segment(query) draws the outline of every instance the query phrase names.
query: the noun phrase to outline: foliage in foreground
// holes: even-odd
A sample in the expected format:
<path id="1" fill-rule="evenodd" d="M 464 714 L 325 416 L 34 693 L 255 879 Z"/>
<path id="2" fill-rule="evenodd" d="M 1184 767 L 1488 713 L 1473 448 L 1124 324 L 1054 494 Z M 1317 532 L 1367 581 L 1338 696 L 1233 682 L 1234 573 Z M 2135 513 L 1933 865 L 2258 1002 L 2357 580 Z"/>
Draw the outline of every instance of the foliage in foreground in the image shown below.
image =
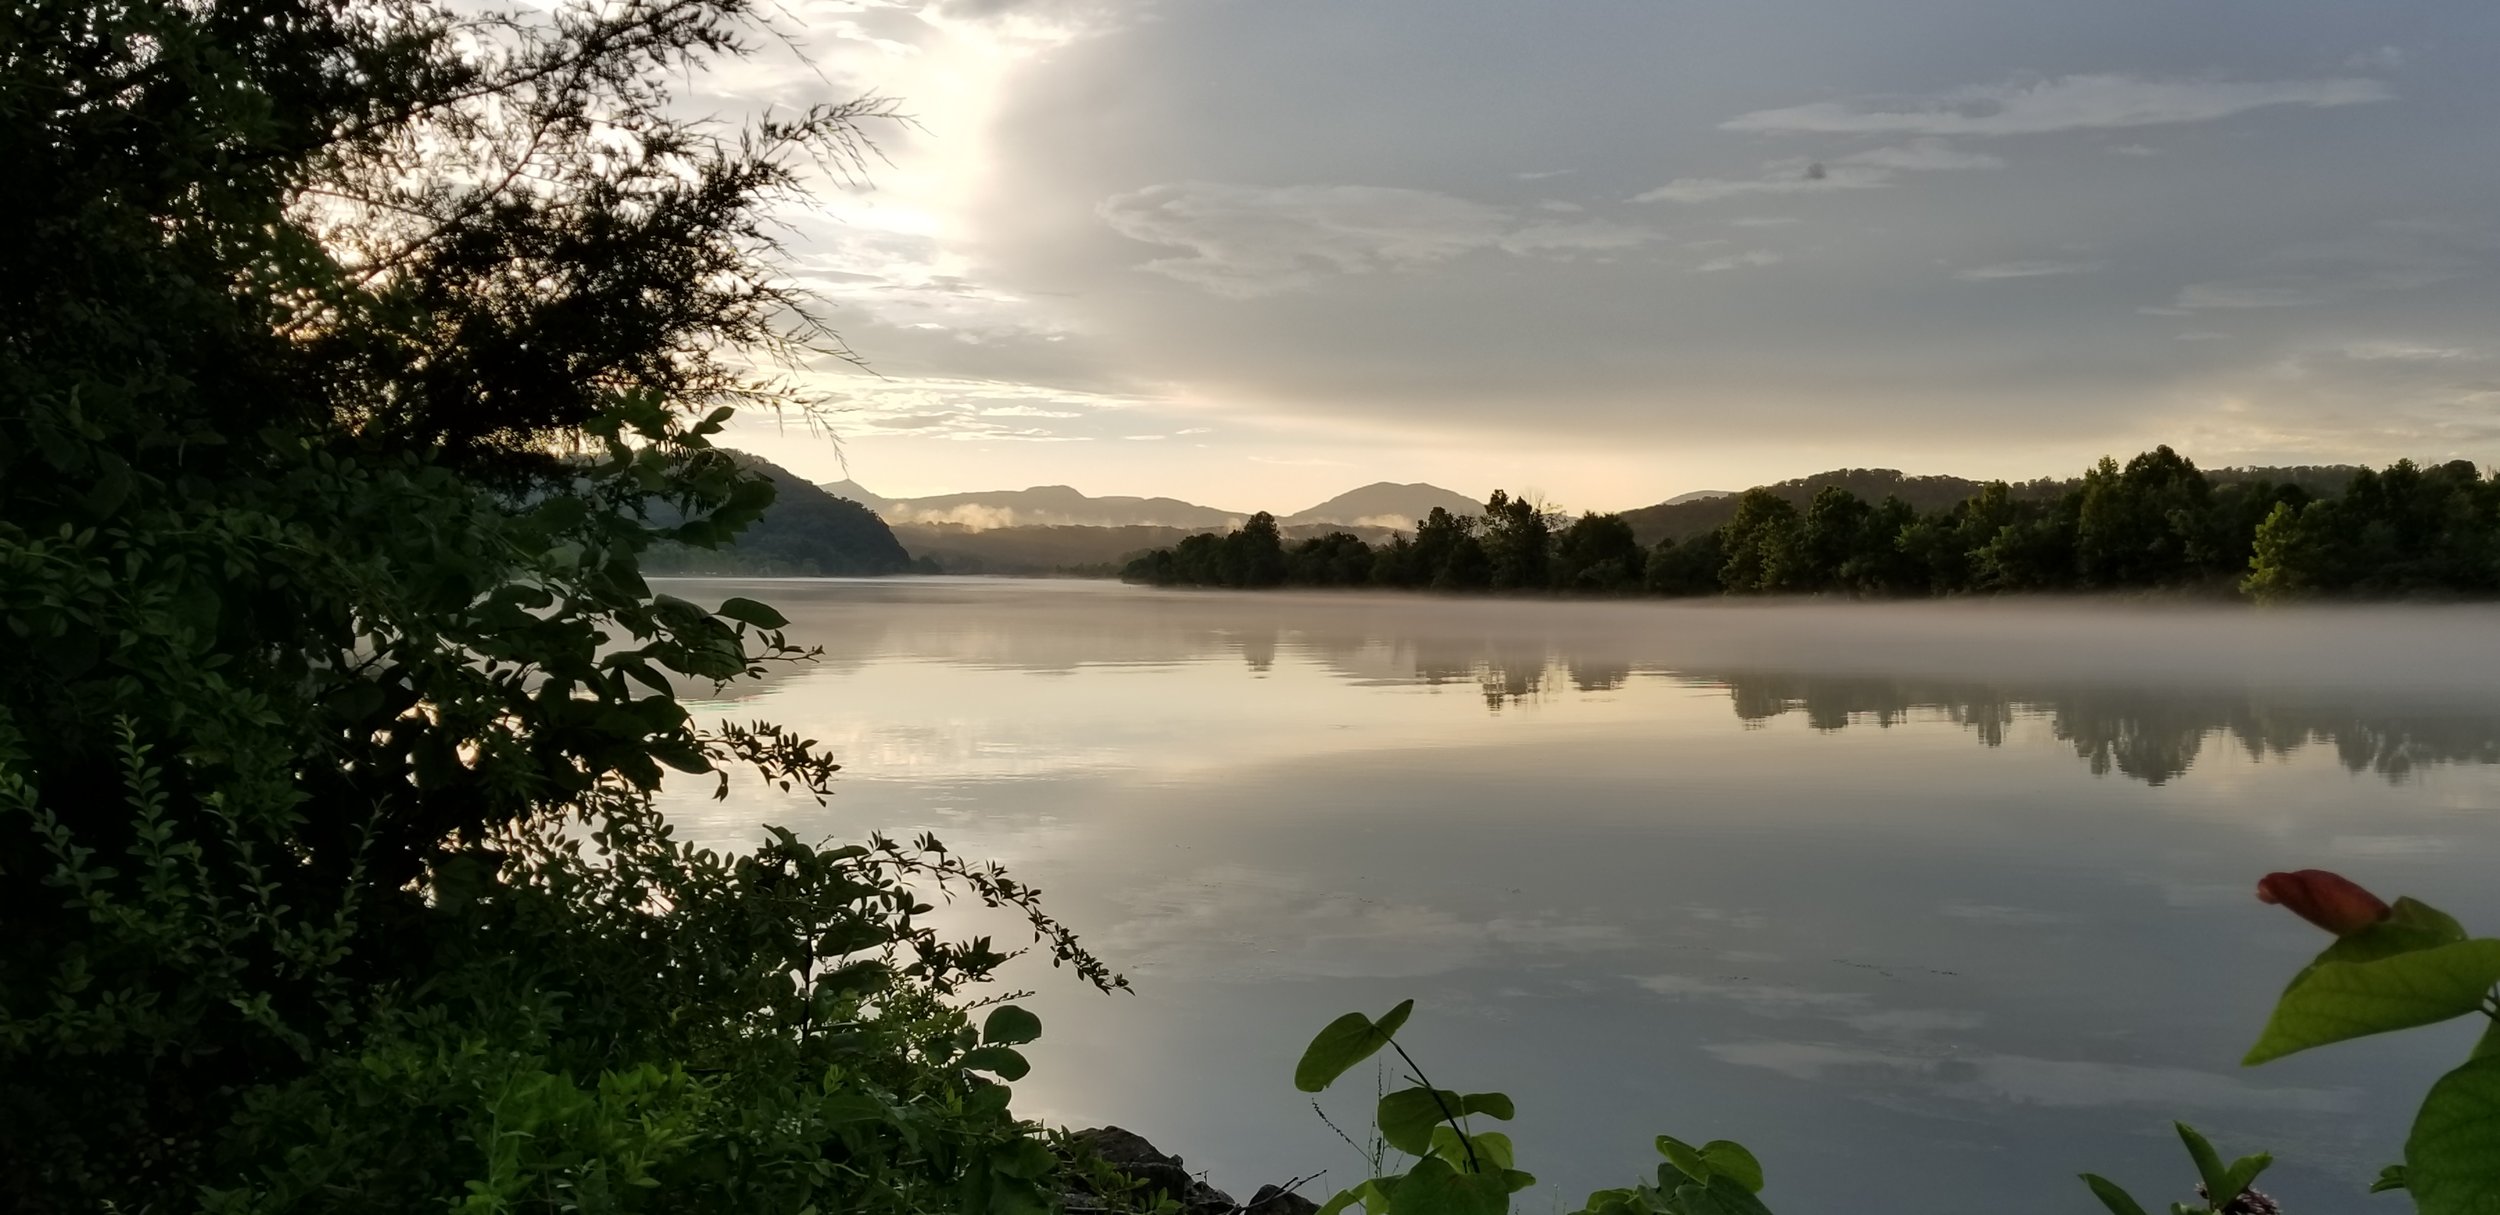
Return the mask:
<path id="1" fill-rule="evenodd" d="M 2500 939 L 2468 938 L 2456 920 L 2409 897 L 2390 904 L 2336 874 L 2307 870 L 2269 875 L 2259 885 L 2260 900 L 2286 906 L 2339 938 L 2291 981 L 2245 1063 L 2255 1065 L 2312 1047 L 2481 1013 L 2493 1020 L 2467 1062 L 2435 1083 L 2418 1113 L 2402 1163 L 2386 1167 L 2371 1192 L 2406 1191 L 2422 1215 L 2487 1215 L 2500 1208 Z M 1367 1161 L 1377 1174 L 1339 1192 L 1321 1210 L 1331 1215 L 1359 1206 L 1369 1215 L 1503 1215 L 1536 1178 L 1520 1168 L 1509 1135 L 1474 1127 L 1476 1118 L 1510 1122 L 1517 1112 L 1509 1095 L 1437 1089 L 1395 1037 L 1414 1009 L 1408 999 L 1377 1018 L 1351 1011 L 1323 1028 L 1307 1046 L 1295 1068 L 1294 1083 L 1303 1093 L 1321 1093 L 1352 1068 L 1388 1049 L 1405 1065 L 1408 1085 L 1382 1094 L 1374 1111 L 1375 1134 L 1411 1162 L 1402 1170 L 1385 1170 L 1380 1152 Z M 1656 1178 L 1593 1193 L 1573 1215 L 1766 1215 L 1764 1169 L 1751 1151 L 1730 1140 L 1695 1145 L 1659 1135 Z M 2204 1135 L 2183 1123 L 2175 1127 L 2195 1170 L 2196 1204 L 2172 1202 L 2170 1215 L 2276 1215 L 2279 1207 L 2253 1184 L 2273 1160 L 2264 1152 L 2225 1162 Z M 2112 1215 L 2147 1215 L 2127 1189 L 2099 1175 L 2081 1178 Z"/>
<path id="2" fill-rule="evenodd" d="M 2105 458 L 2059 494 L 2030 497 L 1999 481 L 1948 507 L 1922 512 L 1896 496 L 1870 503 L 1843 486 L 1827 485 L 1802 504 L 1762 487 L 1738 496 L 1728 522 L 1701 535 L 1644 547 L 1621 514 L 1560 516 L 1497 490 L 1480 516 L 1438 510 L 1378 548 L 1343 532 L 1284 545 L 1272 518 L 1262 513 L 1228 536 L 1198 535 L 1134 559 L 1122 572 L 1129 582 L 1225 587 L 1342 586 L 1671 595 L 1831 593 L 1886 596 L 2149 589 L 2233 590 L 2263 601 L 2321 594 L 2500 593 L 2500 484 L 2467 462 L 2358 471 L 2332 495 L 2263 480 L 2217 483 L 2166 446 L 2120 464 Z"/>
<path id="3" fill-rule="evenodd" d="M 26 0 L 0 16 L 0 206 L 14 226 L 0 246 L 0 1147 L 0 1208 L 12 1211 L 1027 1211 L 1041 1205 L 1051 1156 L 1006 1106 L 1029 1016 L 965 1011 L 1009 951 L 934 933 L 930 903 L 945 893 L 1014 909 L 1059 960 L 1116 985 L 1011 879 L 925 841 L 817 847 L 780 833 L 735 860 L 680 845 L 652 809 L 664 769 L 704 783 L 747 772 L 787 793 L 821 792 L 836 766 L 807 740 L 768 725 L 702 727 L 677 696 L 805 657 L 771 607 L 745 599 L 699 604 L 651 591 L 641 561 L 658 545 L 711 549 L 757 519 L 773 488 L 712 444 L 735 408 L 803 408 L 774 372 L 841 354 L 776 268 L 770 209 L 857 160 L 880 104 L 834 106 L 738 125 L 685 116 L 670 91 L 759 28 L 748 0 L 606 0 L 504 10 L 417 0 Z"/>

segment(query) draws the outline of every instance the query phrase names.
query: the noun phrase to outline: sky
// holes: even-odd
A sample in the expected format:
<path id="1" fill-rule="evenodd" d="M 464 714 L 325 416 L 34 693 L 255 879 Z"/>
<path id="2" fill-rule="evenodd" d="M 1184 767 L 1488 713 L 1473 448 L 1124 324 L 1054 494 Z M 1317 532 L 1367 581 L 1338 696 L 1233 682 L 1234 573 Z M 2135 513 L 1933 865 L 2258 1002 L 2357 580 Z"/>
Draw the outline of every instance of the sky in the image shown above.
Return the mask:
<path id="1" fill-rule="evenodd" d="M 727 117 L 878 93 L 912 119 L 874 128 L 885 162 L 785 216 L 791 269 L 869 370 L 827 362 L 802 378 L 829 405 L 824 431 L 769 417 L 740 418 L 731 440 L 820 481 L 846 476 L 887 497 L 1050 484 L 1286 512 L 1376 479 L 1531 492 L 1564 509 L 1611 510 L 1846 466 L 2013 478 L 2075 474 L 2096 458 L 2168 443 L 2205 465 L 2500 459 L 2499 4 L 2394 0 L 1987 0 L 787 0 L 779 43 L 694 82 L 694 97 Z"/>

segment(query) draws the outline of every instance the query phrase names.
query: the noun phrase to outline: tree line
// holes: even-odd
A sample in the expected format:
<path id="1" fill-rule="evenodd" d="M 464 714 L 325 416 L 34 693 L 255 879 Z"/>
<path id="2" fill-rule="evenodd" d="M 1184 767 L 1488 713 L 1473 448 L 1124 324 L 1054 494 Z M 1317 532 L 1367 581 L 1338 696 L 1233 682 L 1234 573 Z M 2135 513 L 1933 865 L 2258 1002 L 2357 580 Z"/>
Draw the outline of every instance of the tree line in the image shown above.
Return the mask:
<path id="1" fill-rule="evenodd" d="M 2106 456 L 2061 494 L 2026 495 L 2000 480 L 1943 509 L 1922 511 L 1893 495 L 1873 503 L 1840 485 L 1825 486 L 1803 506 L 1764 487 L 1740 495 L 1727 522 L 1701 535 L 1644 545 L 1620 513 L 1565 515 L 1497 490 L 1480 516 L 1437 510 L 1382 546 L 1339 532 L 1286 545 L 1272 516 L 1262 512 L 1228 535 L 1201 534 L 1139 556 L 1123 569 L 1124 580 L 1155 585 L 1254 588 L 1289 586 L 1659 595 L 1824 594 L 1901 597 L 2033 591 L 2186 590 L 2272 600 L 2314 595 L 2486 595 L 2500 590 L 2500 485 L 2469 461 L 2357 470 L 2336 493 L 2265 479 L 2219 481 L 2165 445 L 2121 464 Z"/>

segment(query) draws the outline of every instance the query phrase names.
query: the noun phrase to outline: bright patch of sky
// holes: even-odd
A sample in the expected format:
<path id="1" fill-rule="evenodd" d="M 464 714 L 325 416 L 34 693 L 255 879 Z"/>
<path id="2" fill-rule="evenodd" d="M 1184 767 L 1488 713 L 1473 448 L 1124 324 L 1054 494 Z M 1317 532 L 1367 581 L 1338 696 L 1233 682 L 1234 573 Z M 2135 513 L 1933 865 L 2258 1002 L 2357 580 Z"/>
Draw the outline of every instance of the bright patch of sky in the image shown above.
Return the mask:
<path id="1" fill-rule="evenodd" d="M 1470 493 L 1532 486 L 1571 508 L 1619 508 L 1845 465 L 2016 477 L 2072 473 L 2096 457 L 2170 441 L 2206 464 L 2500 458 L 2499 160 L 2479 155 L 2500 90 L 2483 50 L 2500 38 L 2500 7 L 2460 2 L 2363 6 L 2323 0 L 1997 4 L 1985 16 L 1946 0 L 1867 6 L 1820 0 L 1594 0 L 1562 6 L 1471 0 L 816 0 L 786 9 L 794 41 L 698 83 L 702 103 L 724 113 L 886 94 L 914 120 L 876 131 L 887 163 L 789 219 L 793 268 L 873 374 L 828 363 L 805 377 L 827 399 L 837 444 L 800 426 L 742 419 L 733 440 L 823 480 L 846 474 L 889 496 L 1066 482 L 1093 493 L 1166 494 L 1234 509 L 1293 508 L 1368 480 L 1431 481 Z"/>

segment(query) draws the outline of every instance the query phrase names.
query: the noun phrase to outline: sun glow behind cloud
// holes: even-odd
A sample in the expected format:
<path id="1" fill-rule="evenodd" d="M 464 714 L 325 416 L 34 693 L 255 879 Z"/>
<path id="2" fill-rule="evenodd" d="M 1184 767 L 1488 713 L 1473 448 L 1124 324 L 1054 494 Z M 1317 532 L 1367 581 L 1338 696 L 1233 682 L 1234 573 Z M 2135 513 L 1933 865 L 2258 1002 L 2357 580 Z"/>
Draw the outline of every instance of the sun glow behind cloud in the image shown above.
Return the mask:
<path id="1" fill-rule="evenodd" d="M 753 421 L 739 436 L 811 475 L 850 474 L 888 494 L 1069 481 L 1095 492 L 1173 494 L 1239 509 L 1335 492 L 1351 479 L 1435 480 L 1472 493 L 1535 480 L 1588 507 L 1618 507 L 1846 464 L 2017 476 L 2070 472 L 2101 452 L 2184 442 L 2201 461 L 2482 457 L 2495 449 L 2471 413 L 2489 392 L 2474 359 L 2307 357 L 2320 349 L 2467 350 L 2494 319 L 2500 228 L 2448 205 L 2500 176 L 2441 151 L 2439 117 L 2416 98 L 2496 91 L 2441 45 L 2372 40 L 2319 58 L 2139 14 L 2089 62 L 2024 76 L 2024 33 L 2063 21 L 2051 5 L 2022 3 L 1986 31 L 1914 5 L 1882 22 L 1845 16 L 1777 44 L 1777 17 L 1598 6 L 1570 21 L 1542 13 L 1456 13 L 1401 0 L 1359 10 L 1039 0 L 909 1 L 800 7 L 802 56 L 767 56 L 714 84 L 719 109 L 889 94 L 910 114 L 866 188 L 837 188 L 791 220 L 794 270 L 874 373 L 828 364 L 809 370 L 842 448 Z M 1936 65 L 1886 64 L 1881 46 L 1921 38 L 1950 49 Z M 2287 31 L 2325 25 L 2298 0 L 2279 17 Z M 1528 91 L 1554 102 L 1541 111 L 1485 107 Z M 2463 46 L 2488 19 L 2457 15 L 2448 42 Z"/>

